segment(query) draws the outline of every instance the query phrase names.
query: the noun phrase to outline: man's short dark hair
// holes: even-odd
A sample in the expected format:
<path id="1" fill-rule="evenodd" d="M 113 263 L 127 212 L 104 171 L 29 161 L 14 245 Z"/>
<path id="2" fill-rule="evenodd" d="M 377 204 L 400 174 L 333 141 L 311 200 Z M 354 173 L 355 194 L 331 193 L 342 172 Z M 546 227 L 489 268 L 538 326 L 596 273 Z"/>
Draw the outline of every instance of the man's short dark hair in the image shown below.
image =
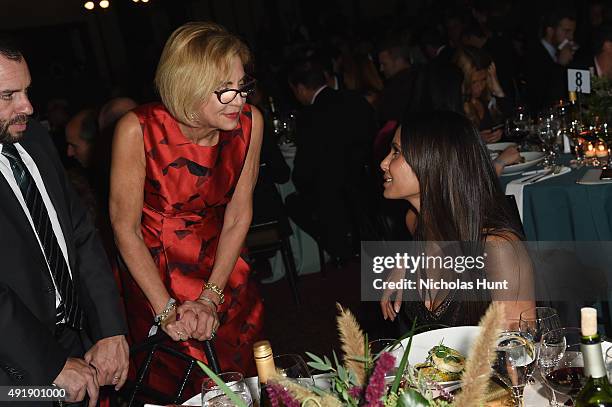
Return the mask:
<path id="1" fill-rule="evenodd" d="M 400 58 L 409 63 L 411 62 L 411 53 L 410 48 L 406 42 L 398 38 L 391 38 L 382 42 L 379 47 L 379 52 L 387 51 L 393 58 Z"/>
<path id="2" fill-rule="evenodd" d="M 23 58 L 22 53 L 19 47 L 14 40 L 6 37 L 0 36 L 0 55 L 10 60 L 15 61 L 19 61 Z"/>
<path id="3" fill-rule="evenodd" d="M 289 72 L 288 79 L 289 83 L 294 86 L 301 84 L 310 89 L 316 89 L 326 84 L 326 79 L 322 65 L 312 58 L 310 59 L 302 59 L 295 62 L 292 66 Z"/>
<path id="4" fill-rule="evenodd" d="M 81 123 L 81 128 L 79 133 L 79 137 L 84 140 L 90 143 L 95 142 L 99 132 L 97 118 L 97 111 L 93 109 L 89 109 L 85 113 Z"/>
<path id="5" fill-rule="evenodd" d="M 576 16 L 573 10 L 569 8 L 565 7 L 561 7 L 556 9 L 551 10 L 543 17 L 541 27 L 541 36 L 544 37 L 546 30 L 546 28 L 550 27 L 554 29 L 557 28 L 563 19 L 568 19 L 576 22 Z"/>
<path id="6" fill-rule="evenodd" d="M 608 24 L 605 24 L 596 29 L 593 35 L 592 42 L 592 46 L 594 54 L 597 55 L 601 53 L 606 42 L 612 42 L 612 25 Z"/>

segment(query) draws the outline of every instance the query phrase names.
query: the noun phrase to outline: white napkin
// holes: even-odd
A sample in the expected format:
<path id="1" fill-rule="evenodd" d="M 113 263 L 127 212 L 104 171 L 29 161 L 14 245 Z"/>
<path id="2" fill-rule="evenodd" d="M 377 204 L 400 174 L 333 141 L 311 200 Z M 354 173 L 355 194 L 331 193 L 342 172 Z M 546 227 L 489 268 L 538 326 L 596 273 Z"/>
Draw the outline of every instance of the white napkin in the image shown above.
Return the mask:
<path id="1" fill-rule="evenodd" d="M 517 205 L 519 214 L 522 222 L 523 222 L 523 189 L 525 185 L 530 185 L 528 178 L 535 176 L 531 173 L 530 175 L 522 177 L 512 181 L 507 184 L 505 194 L 508 195 L 514 195 Z M 536 181 L 536 183 L 541 181 L 565 174 L 571 171 L 571 168 L 565 166 L 556 174 L 552 173 L 543 177 Z M 526 180 L 528 182 L 522 182 Z"/>

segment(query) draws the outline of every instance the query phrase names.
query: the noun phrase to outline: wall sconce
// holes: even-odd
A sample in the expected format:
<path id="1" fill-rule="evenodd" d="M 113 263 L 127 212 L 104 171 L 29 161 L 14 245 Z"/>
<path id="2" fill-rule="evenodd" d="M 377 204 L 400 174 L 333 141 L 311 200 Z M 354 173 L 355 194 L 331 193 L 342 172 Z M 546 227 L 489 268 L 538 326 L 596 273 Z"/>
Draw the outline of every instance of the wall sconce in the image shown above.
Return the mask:
<path id="1" fill-rule="evenodd" d="M 110 4 L 109 1 L 110 0 L 102 0 L 99 2 L 99 6 L 104 9 L 108 8 Z"/>
<path id="2" fill-rule="evenodd" d="M 84 3 L 84 7 L 88 10 L 93 10 L 95 6 L 95 3 L 92 1 L 88 1 Z"/>

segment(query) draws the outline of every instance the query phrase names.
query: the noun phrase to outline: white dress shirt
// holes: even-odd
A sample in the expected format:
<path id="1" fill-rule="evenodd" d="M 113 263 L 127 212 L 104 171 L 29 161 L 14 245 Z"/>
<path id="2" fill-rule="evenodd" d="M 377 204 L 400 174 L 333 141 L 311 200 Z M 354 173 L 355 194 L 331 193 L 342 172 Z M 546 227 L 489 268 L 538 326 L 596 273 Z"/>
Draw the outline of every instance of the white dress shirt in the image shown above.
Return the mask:
<path id="1" fill-rule="evenodd" d="M 53 230 L 68 268 L 71 278 L 73 278 L 68 259 L 66 242 L 58 219 L 57 214 L 46 190 L 39 171 L 35 163 L 29 154 L 18 143 L 14 143 L 16 148 L 27 168 L 32 176 L 37 187 L 41 195 L 49 216 Z M 43 247 L 37 232 L 33 223 L 32 218 L 20 189 L 14 177 L 8 158 L 0 154 L 0 171 L 10 186 L 18 200 L 30 224 L 38 242 L 43 255 L 46 258 Z M 61 298 L 47 260 L 47 267 L 55 288 L 56 298 L 56 309 L 61 304 Z M 0 153 L 2 152 L 3 144 L 0 143 Z"/>

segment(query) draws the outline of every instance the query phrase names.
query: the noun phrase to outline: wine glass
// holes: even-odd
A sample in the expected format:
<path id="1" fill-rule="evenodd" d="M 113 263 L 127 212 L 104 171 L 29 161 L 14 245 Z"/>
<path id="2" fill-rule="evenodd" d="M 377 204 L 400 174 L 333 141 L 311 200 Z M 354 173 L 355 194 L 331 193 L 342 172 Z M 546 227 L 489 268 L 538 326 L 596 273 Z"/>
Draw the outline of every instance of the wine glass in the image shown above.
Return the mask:
<path id="1" fill-rule="evenodd" d="M 561 406 L 556 401 L 555 391 L 572 399 L 580 390 L 586 382 L 584 375 L 584 364 L 580 348 L 581 328 L 559 328 L 545 333 L 542 337 L 540 351 L 539 364 L 544 382 L 553 392 L 553 396 L 551 401 L 551 405 L 556 406 Z"/>
<path id="2" fill-rule="evenodd" d="M 282 376 L 304 385 L 314 385 L 314 381 L 307 366 L 302 357 L 296 354 L 284 354 L 275 356 L 274 357 L 274 361 L 277 373 Z"/>
<path id="3" fill-rule="evenodd" d="M 529 333 L 538 347 L 543 334 L 554 329 L 561 328 L 560 320 L 556 310 L 550 307 L 533 307 L 520 313 L 519 328 L 520 331 Z"/>
<path id="4" fill-rule="evenodd" d="M 401 342 L 394 339 L 375 339 L 377 340 L 370 341 L 369 344 L 371 354 L 374 360 L 378 359 L 379 355 L 384 352 L 388 352 L 395 357 L 395 367 L 385 374 L 385 378 L 395 377 L 397 368 L 399 364 L 404 353 L 404 348 Z"/>
<path id="5" fill-rule="evenodd" d="M 551 116 L 545 116 L 540 122 L 538 126 L 537 133 L 542 145 L 543 150 L 546 154 L 544 165 L 547 167 L 554 165 L 558 146 L 557 143 L 559 125 L 555 119 Z"/>
<path id="6" fill-rule="evenodd" d="M 612 347 L 610 347 L 606 352 L 605 359 L 605 363 L 608 379 L 612 384 Z"/>
<path id="7" fill-rule="evenodd" d="M 505 331 L 500 334 L 497 340 L 495 359 L 492 366 L 495 374 L 511 391 L 513 400 L 515 407 L 523 407 L 523 396 L 524 388 L 535 369 L 537 357 L 537 351 L 534 342 L 528 333 L 517 331 Z"/>
<path id="8" fill-rule="evenodd" d="M 233 406 L 234 404 L 230 398 L 225 393 L 211 378 L 204 378 L 202 385 L 202 407 L 222 407 Z M 220 373 L 218 376 L 235 394 L 243 400 L 248 407 L 253 407 L 253 402 L 251 394 L 242 374 L 238 372 L 226 372 L 224 373 Z"/>

